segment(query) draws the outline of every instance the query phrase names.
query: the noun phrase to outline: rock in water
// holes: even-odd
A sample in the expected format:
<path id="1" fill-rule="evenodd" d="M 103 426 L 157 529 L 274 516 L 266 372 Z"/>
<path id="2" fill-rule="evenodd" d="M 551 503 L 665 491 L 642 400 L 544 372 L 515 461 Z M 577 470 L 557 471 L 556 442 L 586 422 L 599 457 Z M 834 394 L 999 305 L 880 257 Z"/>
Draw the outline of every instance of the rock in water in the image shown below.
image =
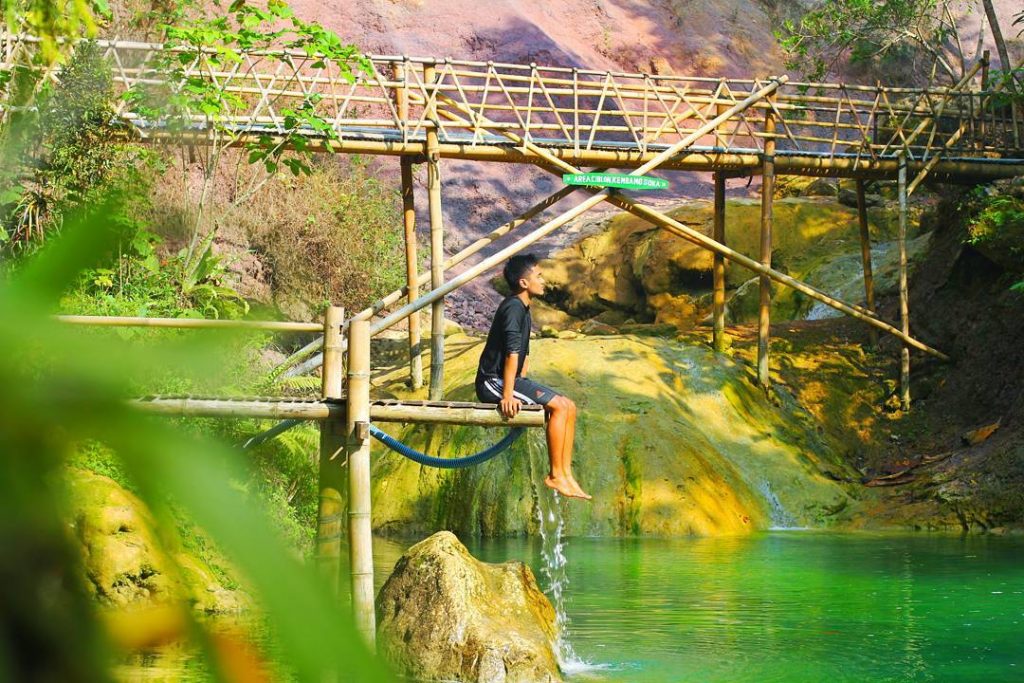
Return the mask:
<path id="1" fill-rule="evenodd" d="M 556 633 L 554 608 L 539 588 L 531 570 L 521 562 L 490 564 L 476 560 L 451 532 L 441 531 L 410 548 L 398 563 L 377 597 L 378 629 L 378 649 L 399 673 L 421 680 L 466 681 L 477 683 L 554 683 L 562 680 L 555 654 Z"/>

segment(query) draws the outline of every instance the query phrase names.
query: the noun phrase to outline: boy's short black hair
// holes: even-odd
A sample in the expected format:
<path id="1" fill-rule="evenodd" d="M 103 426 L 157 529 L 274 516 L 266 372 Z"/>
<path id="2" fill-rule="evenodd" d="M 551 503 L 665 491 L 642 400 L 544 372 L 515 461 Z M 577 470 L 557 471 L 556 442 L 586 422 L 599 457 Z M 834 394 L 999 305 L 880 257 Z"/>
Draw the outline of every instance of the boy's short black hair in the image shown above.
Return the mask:
<path id="1" fill-rule="evenodd" d="M 519 285 L 519 280 L 526 276 L 529 271 L 541 261 L 535 254 L 528 253 L 512 256 L 506 263 L 503 270 L 503 275 L 513 294 L 518 293 L 521 289 Z"/>

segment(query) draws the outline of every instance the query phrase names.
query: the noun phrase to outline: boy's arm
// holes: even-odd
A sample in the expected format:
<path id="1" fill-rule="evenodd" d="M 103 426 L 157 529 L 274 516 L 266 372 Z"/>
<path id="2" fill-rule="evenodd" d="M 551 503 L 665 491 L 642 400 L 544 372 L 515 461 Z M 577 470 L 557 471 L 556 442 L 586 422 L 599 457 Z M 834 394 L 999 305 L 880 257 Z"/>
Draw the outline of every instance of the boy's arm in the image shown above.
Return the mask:
<path id="1" fill-rule="evenodd" d="M 505 417 L 510 418 L 514 417 L 519 411 L 522 405 L 520 400 L 515 398 L 513 393 L 518 365 L 518 353 L 511 353 L 506 356 L 503 371 L 503 395 L 499 405 L 501 412 Z"/>

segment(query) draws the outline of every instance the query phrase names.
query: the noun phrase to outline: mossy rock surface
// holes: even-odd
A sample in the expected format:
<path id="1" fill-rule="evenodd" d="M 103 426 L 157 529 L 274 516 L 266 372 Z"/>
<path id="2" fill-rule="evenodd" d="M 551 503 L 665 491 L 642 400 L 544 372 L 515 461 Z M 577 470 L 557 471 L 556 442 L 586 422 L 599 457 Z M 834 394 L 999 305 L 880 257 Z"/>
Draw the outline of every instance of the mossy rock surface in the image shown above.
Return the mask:
<path id="1" fill-rule="evenodd" d="M 711 291 L 713 253 L 627 213 L 608 220 L 604 232 L 587 236 L 574 245 L 557 253 L 545 264 L 545 275 L 551 288 L 545 298 L 573 316 L 592 317 L 610 309 L 641 322 L 668 322 L 684 330 L 692 328 L 707 311 L 694 305 L 702 293 Z M 793 197 L 773 202 L 773 268 L 800 279 L 826 268 L 838 255 L 859 255 L 860 232 L 856 209 L 839 204 L 834 197 Z M 760 257 L 761 206 L 759 199 L 734 199 L 726 202 L 726 245 L 757 261 Z M 686 202 L 668 211 L 670 216 L 708 236 L 712 235 L 713 207 L 706 199 Z M 771 303 L 773 320 L 799 319 L 808 311 L 810 301 L 787 288 L 779 288 Z M 869 226 L 873 243 L 891 241 L 896 231 L 896 215 L 889 205 L 869 208 Z M 751 271 L 726 261 L 727 288 L 739 288 L 754 275 Z M 910 221 L 916 224 L 916 207 Z"/>
<path id="2" fill-rule="evenodd" d="M 233 612 L 249 607 L 249 599 L 243 592 L 225 587 L 211 566 L 183 549 L 175 531 L 158 525 L 142 501 L 112 479 L 83 469 L 70 468 L 66 476 L 70 505 L 70 526 L 82 549 L 86 588 L 103 604 L 118 607 L 165 603 L 188 603 L 198 610 L 208 612 Z"/>
<path id="3" fill-rule="evenodd" d="M 781 523 L 823 527 L 844 521 L 828 511 L 853 509 L 849 487 L 822 473 L 840 471 L 842 445 L 821 434 L 818 422 L 792 398 L 778 406 L 754 385 L 749 365 L 703 346 L 655 337 L 612 336 L 571 339 L 535 339 L 531 345 L 531 377 L 572 397 L 580 407 L 573 469 L 584 488 L 594 495 L 593 502 L 562 501 L 569 535 L 642 535 L 663 536 L 745 534 Z M 540 483 L 548 468 L 543 432 L 534 429 L 505 454 L 477 467 L 461 470 L 423 468 L 375 444 L 373 526 L 382 533 L 418 534 L 445 527 L 461 534 L 505 535 L 537 532 L 537 495 L 553 495 Z M 475 427 L 415 426 L 389 431 L 415 447 L 435 455 L 457 457 L 475 452 L 499 439 L 502 432 Z M 450 337 L 445 368 L 447 400 L 475 400 L 472 384 L 482 343 L 467 337 Z M 383 378 L 383 390 L 402 398 L 424 398 L 403 389 L 404 375 L 400 369 Z"/>

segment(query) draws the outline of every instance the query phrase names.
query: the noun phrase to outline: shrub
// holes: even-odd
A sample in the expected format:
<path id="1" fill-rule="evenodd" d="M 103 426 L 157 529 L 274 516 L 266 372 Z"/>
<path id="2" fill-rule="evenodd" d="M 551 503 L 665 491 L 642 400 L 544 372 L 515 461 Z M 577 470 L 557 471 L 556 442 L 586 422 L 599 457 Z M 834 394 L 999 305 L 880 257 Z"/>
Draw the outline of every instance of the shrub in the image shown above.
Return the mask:
<path id="1" fill-rule="evenodd" d="M 265 192 L 225 215 L 224 220 L 234 222 L 248 233 L 251 243 L 269 269 L 277 305 L 294 317 L 309 319 L 331 303 L 345 306 L 349 311 L 361 310 L 382 295 L 404 284 L 404 261 L 400 223 L 400 200 L 398 194 L 370 175 L 364 164 L 355 162 L 347 170 L 333 164 L 314 168 L 311 174 L 286 180 L 288 191 Z"/>

